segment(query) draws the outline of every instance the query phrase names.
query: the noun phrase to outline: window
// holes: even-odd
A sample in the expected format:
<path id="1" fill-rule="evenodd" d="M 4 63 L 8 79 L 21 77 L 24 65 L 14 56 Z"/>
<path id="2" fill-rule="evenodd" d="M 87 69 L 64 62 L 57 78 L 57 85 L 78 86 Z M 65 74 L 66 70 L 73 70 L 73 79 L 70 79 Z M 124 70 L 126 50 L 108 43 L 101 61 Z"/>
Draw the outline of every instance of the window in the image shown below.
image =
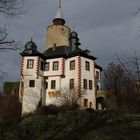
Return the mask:
<path id="1" fill-rule="evenodd" d="M 96 80 L 99 80 L 99 73 L 100 72 L 96 71 Z"/>
<path id="2" fill-rule="evenodd" d="M 30 80 L 29 83 L 29 87 L 35 87 L 35 80 Z"/>
<path id="3" fill-rule="evenodd" d="M 92 90 L 92 80 L 89 80 L 89 90 Z"/>
<path id="4" fill-rule="evenodd" d="M 90 108 L 92 108 L 92 102 L 90 102 L 89 107 Z"/>
<path id="5" fill-rule="evenodd" d="M 43 72 L 44 67 L 43 69 L 44 65 L 44 64 L 41 60 L 41 69 Z"/>
<path id="6" fill-rule="evenodd" d="M 90 71 L 90 63 L 86 61 L 85 64 L 85 70 Z"/>
<path id="7" fill-rule="evenodd" d="M 45 85 L 46 89 L 48 89 L 48 82 L 46 82 Z"/>
<path id="8" fill-rule="evenodd" d="M 55 89 L 56 87 L 56 81 L 55 80 L 51 80 L 51 89 Z"/>
<path id="9" fill-rule="evenodd" d="M 86 89 L 87 89 L 87 80 L 85 78 L 83 81 L 83 88 Z"/>
<path id="10" fill-rule="evenodd" d="M 44 69 L 45 71 L 49 71 L 49 62 L 45 63 Z"/>
<path id="11" fill-rule="evenodd" d="M 88 107 L 88 99 L 84 99 L 84 107 Z"/>
<path id="12" fill-rule="evenodd" d="M 54 62 L 53 63 L 53 70 L 58 70 L 59 64 L 59 63 L 60 62 L 56 61 Z"/>
<path id="13" fill-rule="evenodd" d="M 34 64 L 34 60 L 33 59 L 29 59 L 28 61 L 27 59 L 27 67 L 28 69 L 32 69 Z"/>
<path id="14" fill-rule="evenodd" d="M 70 70 L 74 70 L 75 68 L 75 60 L 71 61 L 70 62 Z"/>
<path id="15" fill-rule="evenodd" d="M 96 88 L 96 90 L 99 90 L 99 85 L 97 85 Z"/>
<path id="16" fill-rule="evenodd" d="M 74 79 L 70 79 L 70 89 L 74 89 Z"/>

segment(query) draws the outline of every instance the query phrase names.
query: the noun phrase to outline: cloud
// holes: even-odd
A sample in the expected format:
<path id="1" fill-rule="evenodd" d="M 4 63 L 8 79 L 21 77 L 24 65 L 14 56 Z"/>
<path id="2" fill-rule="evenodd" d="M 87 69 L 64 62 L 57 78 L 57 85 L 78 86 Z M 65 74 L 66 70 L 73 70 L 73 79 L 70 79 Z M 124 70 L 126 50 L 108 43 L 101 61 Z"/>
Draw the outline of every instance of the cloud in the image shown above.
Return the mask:
<path id="1" fill-rule="evenodd" d="M 107 63 L 111 62 L 113 58 L 115 53 L 122 55 L 128 55 L 133 53 L 136 49 L 140 56 L 140 46 L 139 48 L 140 40 L 140 15 L 138 11 L 137 14 L 134 14 L 140 6 L 140 0 L 66 0 L 62 2 L 63 8 L 64 17 L 68 26 L 72 29 L 75 27 L 75 29 L 79 34 L 80 40 L 82 44 L 81 47 L 84 48 L 88 47 L 91 51 L 92 54 L 98 58 L 98 61 L 101 66 L 106 67 Z M 8 24 L 7 25 L 9 33 L 9 38 L 14 39 L 19 41 L 23 44 L 30 40 L 31 36 L 38 46 L 38 48 L 42 53 L 45 49 L 46 29 L 48 25 L 52 24 L 53 17 L 55 17 L 58 7 L 58 0 L 29 0 L 31 1 L 26 1 L 25 6 L 26 13 L 16 18 L 6 18 L 0 17 L 2 20 L 2 25 Z M 8 76 L 7 80 L 18 80 L 19 76 L 20 56 L 13 52 L 8 52 L 4 53 L 0 53 L 0 61 L 3 65 L 2 68 L 8 72 Z M 14 69 L 12 75 L 10 69 Z"/>

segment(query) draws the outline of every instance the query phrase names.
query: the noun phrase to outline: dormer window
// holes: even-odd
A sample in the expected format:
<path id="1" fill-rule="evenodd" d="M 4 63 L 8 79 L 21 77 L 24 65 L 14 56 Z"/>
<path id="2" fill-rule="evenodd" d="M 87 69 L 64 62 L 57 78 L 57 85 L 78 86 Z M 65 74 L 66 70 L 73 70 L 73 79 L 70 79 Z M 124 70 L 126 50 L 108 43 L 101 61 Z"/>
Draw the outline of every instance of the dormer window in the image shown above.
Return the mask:
<path id="1" fill-rule="evenodd" d="M 27 62 L 27 69 L 33 69 L 34 61 L 33 59 L 28 59 Z"/>

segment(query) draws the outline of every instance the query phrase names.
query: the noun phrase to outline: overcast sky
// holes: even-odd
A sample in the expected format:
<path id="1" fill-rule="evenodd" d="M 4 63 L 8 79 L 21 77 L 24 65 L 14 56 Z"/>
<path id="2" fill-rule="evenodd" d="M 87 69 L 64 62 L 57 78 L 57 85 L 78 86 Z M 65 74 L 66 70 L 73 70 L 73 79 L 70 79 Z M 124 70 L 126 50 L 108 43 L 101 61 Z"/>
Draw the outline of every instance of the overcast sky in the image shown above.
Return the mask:
<path id="1" fill-rule="evenodd" d="M 140 55 L 140 12 L 139 14 L 140 6 L 140 0 L 63 0 L 62 6 L 63 14 L 66 21 L 66 25 L 78 32 L 81 44 L 81 48 L 86 49 L 86 48 L 90 49 L 93 55 L 98 58 L 98 64 L 104 68 L 108 63 L 112 61 L 116 53 L 120 55 L 124 55 L 131 56 L 136 50 L 138 55 Z M 1 20 L 1 26 L 5 25 L 8 29 L 9 33 L 9 38 L 19 41 L 24 45 L 32 36 L 34 41 L 37 45 L 39 49 L 42 53 L 45 49 L 46 27 L 52 23 L 52 21 L 56 14 L 58 9 L 58 0 L 26 0 L 24 7 L 26 13 L 18 17 L 14 18 L 4 17 L 0 16 Z M 4 80 L 11 81 L 19 80 L 20 76 L 20 62 L 21 58 L 18 52 L 7 51 L 3 52 L 0 52 L 0 68 L 7 72 L 7 76 Z"/>

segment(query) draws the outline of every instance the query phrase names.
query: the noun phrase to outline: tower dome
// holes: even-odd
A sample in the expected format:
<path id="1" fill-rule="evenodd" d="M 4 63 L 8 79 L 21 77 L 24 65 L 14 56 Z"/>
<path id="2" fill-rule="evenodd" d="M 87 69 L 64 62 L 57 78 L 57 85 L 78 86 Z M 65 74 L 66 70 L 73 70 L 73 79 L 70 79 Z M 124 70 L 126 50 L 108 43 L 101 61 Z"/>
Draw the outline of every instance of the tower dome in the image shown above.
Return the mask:
<path id="1" fill-rule="evenodd" d="M 37 46 L 32 40 L 32 38 L 30 41 L 25 44 L 25 50 L 22 52 L 28 54 L 33 54 L 37 52 Z"/>
<path id="2" fill-rule="evenodd" d="M 81 45 L 79 41 L 78 35 L 77 32 L 73 31 L 70 33 L 69 42 L 69 44 L 72 51 L 76 50 L 76 47 L 77 49 L 79 45 Z"/>
<path id="3" fill-rule="evenodd" d="M 77 38 L 78 36 L 78 34 L 74 31 L 73 30 L 70 34 L 70 37 L 73 38 Z"/>
<path id="4" fill-rule="evenodd" d="M 32 40 L 32 38 L 30 41 L 25 44 L 25 50 L 37 50 L 37 46 Z"/>

